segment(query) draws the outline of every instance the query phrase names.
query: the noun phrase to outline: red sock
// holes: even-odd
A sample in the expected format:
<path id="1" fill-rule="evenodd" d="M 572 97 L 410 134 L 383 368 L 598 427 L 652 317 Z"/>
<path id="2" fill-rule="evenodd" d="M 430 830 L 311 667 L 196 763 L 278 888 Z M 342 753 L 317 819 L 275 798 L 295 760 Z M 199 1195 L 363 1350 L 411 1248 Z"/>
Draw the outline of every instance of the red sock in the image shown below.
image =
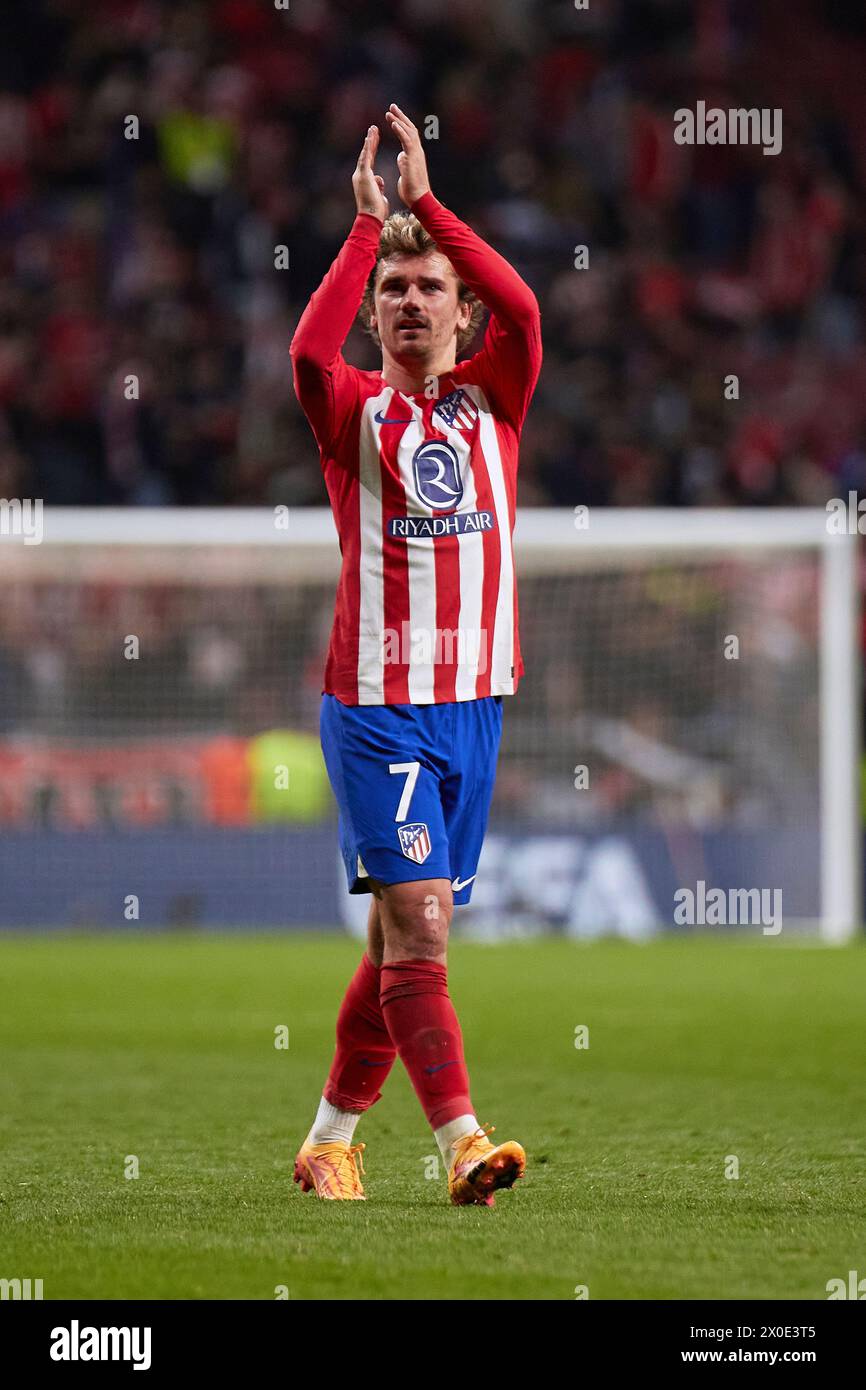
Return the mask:
<path id="1" fill-rule="evenodd" d="M 329 1103 L 343 1110 L 364 1111 L 380 1099 L 382 1086 L 396 1059 L 397 1053 L 383 1018 L 379 999 L 380 989 L 380 969 L 373 964 L 365 953 L 345 994 L 337 1019 L 337 1047 L 323 1095 Z"/>
<path id="2" fill-rule="evenodd" d="M 447 989 L 447 970 L 444 965 L 424 960 L 404 960 L 382 965 L 380 973 L 382 1014 L 430 1124 L 435 1129 L 463 1114 L 473 1113 L 469 1092 L 469 1079 L 464 1057 L 461 1029 Z"/>

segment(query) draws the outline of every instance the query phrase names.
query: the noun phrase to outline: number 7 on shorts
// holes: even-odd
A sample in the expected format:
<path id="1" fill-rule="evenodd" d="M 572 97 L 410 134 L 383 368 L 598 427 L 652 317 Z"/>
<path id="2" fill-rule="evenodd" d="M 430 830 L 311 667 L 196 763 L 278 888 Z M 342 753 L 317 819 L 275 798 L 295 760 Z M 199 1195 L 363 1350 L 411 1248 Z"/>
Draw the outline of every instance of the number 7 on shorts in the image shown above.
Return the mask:
<path id="1" fill-rule="evenodd" d="M 388 769 L 391 774 L 403 773 L 407 774 L 406 780 L 394 820 L 400 822 L 407 819 L 411 800 L 420 770 L 420 761 L 389 764 Z"/>

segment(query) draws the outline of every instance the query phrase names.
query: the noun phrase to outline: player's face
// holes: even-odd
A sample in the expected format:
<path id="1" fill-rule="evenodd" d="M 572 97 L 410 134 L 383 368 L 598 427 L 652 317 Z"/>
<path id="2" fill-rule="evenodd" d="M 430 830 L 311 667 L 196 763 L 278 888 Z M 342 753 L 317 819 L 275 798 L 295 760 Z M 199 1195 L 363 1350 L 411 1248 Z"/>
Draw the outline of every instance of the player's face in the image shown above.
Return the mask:
<path id="1" fill-rule="evenodd" d="M 375 290 L 373 323 L 384 349 L 393 359 L 407 361 L 422 359 L 433 361 L 454 351 L 457 331 L 468 324 L 472 307 L 458 299 L 458 280 L 450 263 L 441 253 L 429 252 L 423 255 L 394 254 L 379 265 Z"/>

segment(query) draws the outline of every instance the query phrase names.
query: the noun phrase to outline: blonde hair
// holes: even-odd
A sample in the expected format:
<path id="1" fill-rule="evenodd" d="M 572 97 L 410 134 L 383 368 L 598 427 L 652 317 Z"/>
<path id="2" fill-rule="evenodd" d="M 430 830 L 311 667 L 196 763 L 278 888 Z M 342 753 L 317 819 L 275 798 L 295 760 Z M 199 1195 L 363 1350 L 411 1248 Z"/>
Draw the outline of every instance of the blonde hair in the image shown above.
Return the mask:
<path id="1" fill-rule="evenodd" d="M 374 293 L 379 264 L 393 254 L 422 255 L 432 252 L 442 252 L 433 238 L 411 212 L 395 212 L 388 217 L 382 227 L 376 261 L 366 285 L 358 316 L 365 330 L 381 348 L 379 335 L 371 324 L 371 315 L 374 309 Z M 458 299 L 473 306 L 467 327 L 457 331 L 456 346 L 458 354 L 473 340 L 483 316 L 484 306 L 482 302 L 458 276 L 457 281 Z"/>

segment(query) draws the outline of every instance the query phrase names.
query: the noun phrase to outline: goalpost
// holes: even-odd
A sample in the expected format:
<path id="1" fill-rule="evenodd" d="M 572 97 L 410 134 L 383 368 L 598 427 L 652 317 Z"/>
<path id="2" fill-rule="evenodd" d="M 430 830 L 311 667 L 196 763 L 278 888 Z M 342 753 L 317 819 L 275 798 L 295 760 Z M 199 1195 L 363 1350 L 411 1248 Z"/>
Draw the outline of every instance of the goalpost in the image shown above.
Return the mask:
<path id="1" fill-rule="evenodd" d="M 844 942 L 861 929 L 863 904 L 863 823 L 860 804 L 861 731 L 861 677 L 857 534 L 832 534 L 824 508 L 789 508 L 785 509 L 594 509 L 591 515 L 573 517 L 565 512 L 523 510 L 515 530 L 520 572 L 544 569 L 553 552 L 570 556 L 576 570 L 606 565 L 660 562 L 673 556 L 700 565 L 712 554 L 736 556 L 772 566 L 779 557 L 800 553 L 814 554 L 818 592 L 817 645 L 819 725 L 818 736 L 820 831 L 820 930 L 827 941 Z"/>
<path id="2" fill-rule="evenodd" d="M 672 884 L 715 878 L 748 888 L 778 885 L 793 908 L 784 919 L 841 943 L 861 924 L 860 697 L 856 535 L 831 535 L 824 510 L 522 509 L 515 534 L 525 675 L 516 700 L 509 701 L 491 825 L 531 834 L 535 854 L 547 836 L 552 850 L 603 826 L 644 860 L 646 883 L 666 905 Z M 224 779 L 201 782 L 206 760 L 282 729 L 298 737 L 291 825 L 313 826 L 327 816 L 313 761 L 319 690 L 340 560 L 331 512 L 318 509 L 45 509 L 41 544 L 0 536 L 0 664 L 8 689 L 0 708 L 0 834 L 13 875 L 23 864 L 62 900 L 62 876 L 80 874 L 86 834 L 166 833 L 158 864 L 181 897 L 186 854 L 212 854 L 212 866 L 241 852 Z M 273 878 L 273 903 L 284 897 L 282 849 L 265 835 L 267 858 L 248 861 L 250 925 L 271 920 L 262 887 Z M 310 832 L 303 853 L 313 876 L 333 876 L 331 822 L 321 843 Z M 281 821 L 263 793 L 255 811 L 263 826 Z M 100 899 L 96 882 L 82 897 L 81 915 Z M 23 889 L 10 913 L 27 911 Z M 667 879 L 655 863 L 663 848 Z"/>

